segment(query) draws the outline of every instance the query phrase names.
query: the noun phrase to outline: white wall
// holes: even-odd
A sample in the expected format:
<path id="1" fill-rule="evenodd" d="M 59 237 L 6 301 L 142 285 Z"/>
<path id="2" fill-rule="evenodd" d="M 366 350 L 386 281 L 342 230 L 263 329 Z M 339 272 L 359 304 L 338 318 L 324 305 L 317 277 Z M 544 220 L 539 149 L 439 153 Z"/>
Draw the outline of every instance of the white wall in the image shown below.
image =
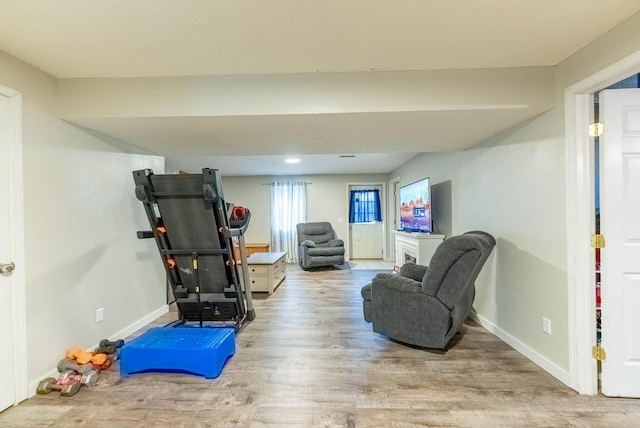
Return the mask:
<path id="1" fill-rule="evenodd" d="M 163 271 L 153 242 L 136 240 L 136 229 L 145 227 L 146 219 L 141 203 L 135 199 L 131 170 L 150 167 L 160 172 L 164 169 L 164 158 L 119 153 L 112 146 L 56 118 L 54 109 L 56 84 L 52 78 L 0 52 L 0 83 L 23 93 L 23 136 L 25 228 L 27 345 L 27 372 L 30 394 L 34 394 L 37 381 L 52 372 L 68 347 L 75 346 L 88 348 L 96 345 L 100 339 L 114 336 L 146 324 L 149 319 L 166 310 Z M 95 323 L 96 308 L 104 308 L 104 322 Z"/>
<path id="2" fill-rule="evenodd" d="M 550 84 L 552 71 L 550 67 L 520 67 L 480 70 L 438 70 L 257 75 L 136 78 L 84 78 L 59 80 L 59 105 L 61 116 L 68 119 L 133 117 L 142 118 L 298 114 L 413 111 L 461 109 L 494 106 L 502 110 L 511 109 L 517 117 L 527 117 L 550 108 L 552 88 Z"/>
<path id="3" fill-rule="evenodd" d="M 243 177 L 223 176 L 222 179 L 223 189 L 226 202 L 234 203 L 237 206 L 243 206 L 247 208 L 251 211 L 251 219 L 249 227 L 245 236 L 245 243 L 270 243 L 270 187 L 262 184 L 274 181 L 270 177 L 254 176 Z"/>
<path id="4" fill-rule="evenodd" d="M 21 92 L 24 100 L 31 104 L 35 104 L 46 110 L 51 111 L 55 110 L 57 103 L 57 83 L 55 79 L 16 59 L 1 51 L 0 52 L 0 79 L 3 85 L 10 87 Z"/>
<path id="5" fill-rule="evenodd" d="M 281 176 L 277 177 L 263 176 L 237 177 L 222 177 L 226 201 L 249 208 L 252 214 L 250 226 L 245 237 L 246 243 L 270 243 L 270 186 L 265 184 L 275 181 L 305 181 L 313 184 L 307 185 L 307 218 L 308 222 L 319 221 L 329 221 L 333 226 L 339 238 L 346 241 L 348 237 L 348 183 L 379 183 L 388 181 L 387 175 L 312 175 L 291 177 Z"/>
<path id="6" fill-rule="evenodd" d="M 538 121 L 495 139 L 487 146 L 456 153 L 424 154 L 415 158 L 396 172 L 400 175 L 402 185 L 429 175 L 433 184 L 451 180 L 452 230 L 454 235 L 477 229 L 492 233 L 497 241 L 497 246 L 477 282 L 477 291 L 474 307 L 479 315 L 508 335 L 518 338 L 534 349 L 542 351 L 547 359 L 568 370 L 565 216 L 564 183 L 564 148 L 562 140 L 547 135 L 548 119 L 542 116 Z M 553 336 L 544 335 L 540 328 L 542 315 L 552 320 Z"/>

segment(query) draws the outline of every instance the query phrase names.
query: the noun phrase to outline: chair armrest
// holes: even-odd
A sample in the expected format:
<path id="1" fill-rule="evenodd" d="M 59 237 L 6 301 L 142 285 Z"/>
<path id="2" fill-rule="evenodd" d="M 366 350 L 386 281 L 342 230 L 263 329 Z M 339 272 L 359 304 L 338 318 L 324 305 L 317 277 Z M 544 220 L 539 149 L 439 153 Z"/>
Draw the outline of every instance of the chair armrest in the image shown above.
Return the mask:
<path id="1" fill-rule="evenodd" d="M 416 281 L 422 282 L 422 280 L 428 268 L 427 266 L 420 265 L 412 263 L 406 263 L 400 268 L 399 275 L 405 277 L 410 278 Z"/>
<path id="2" fill-rule="evenodd" d="M 395 274 L 383 273 L 379 273 L 372 279 L 372 287 L 375 291 L 375 288 L 382 287 L 408 293 L 422 293 L 421 282 L 402 276 Z"/>
<path id="3" fill-rule="evenodd" d="M 344 245 L 344 241 L 340 239 L 334 239 L 327 242 L 328 246 L 333 247 L 343 247 Z"/>
<path id="4" fill-rule="evenodd" d="M 310 240 L 305 240 L 300 243 L 300 246 L 304 246 L 307 247 L 312 248 L 316 247 L 316 243 Z"/>

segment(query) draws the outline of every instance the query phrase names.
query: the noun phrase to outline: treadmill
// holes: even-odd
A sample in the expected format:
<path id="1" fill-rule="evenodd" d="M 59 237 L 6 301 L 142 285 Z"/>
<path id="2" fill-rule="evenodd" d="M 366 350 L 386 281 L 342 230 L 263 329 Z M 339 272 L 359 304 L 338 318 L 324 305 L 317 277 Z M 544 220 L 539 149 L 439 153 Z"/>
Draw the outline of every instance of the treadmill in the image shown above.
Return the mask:
<path id="1" fill-rule="evenodd" d="M 225 203 L 220 172 L 216 169 L 204 168 L 201 174 L 155 174 L 149 169 L 133 171 L 136 198 L 143 203 L 151 231 L 138 231 L 138 239 L 151 238 L 155 239 L 179 313 L 180 323 L 197 322 L 201 328 L 205 322 L 226 326 L 233 325 L 238 332 L 246 320 L 250 321 L 255 318 L 247 266 L 244 236 L 250 221 L 250 212 L 245 209 L 241 217 L 233 216 L 233 204 Z M 233 237 L 239 240 L 240 260 L 236 260 L 233 249 Z M 242 270 L 242 280 L 239 274 L 239 265 Z"/>

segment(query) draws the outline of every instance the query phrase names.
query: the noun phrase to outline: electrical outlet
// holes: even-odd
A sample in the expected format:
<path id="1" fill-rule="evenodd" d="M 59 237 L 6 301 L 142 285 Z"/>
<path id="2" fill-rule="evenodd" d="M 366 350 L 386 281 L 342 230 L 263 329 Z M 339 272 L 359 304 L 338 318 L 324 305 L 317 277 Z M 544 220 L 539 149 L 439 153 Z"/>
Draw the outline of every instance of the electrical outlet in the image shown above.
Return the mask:
<path id="1" fill-rule="evenodd" d="M 96 311 L 96 317 L 95 315 L 96 321 L 96 323 L 102 322 L 104 318 L 104 308 L 98 308 Z"/>
<path id="2" fill-rule="evenodd" d="M 542 317 L 542 328 L 543 332 L 547 333 L 547 334 L 551 335 L 551 320 L 545 317 Z"/>

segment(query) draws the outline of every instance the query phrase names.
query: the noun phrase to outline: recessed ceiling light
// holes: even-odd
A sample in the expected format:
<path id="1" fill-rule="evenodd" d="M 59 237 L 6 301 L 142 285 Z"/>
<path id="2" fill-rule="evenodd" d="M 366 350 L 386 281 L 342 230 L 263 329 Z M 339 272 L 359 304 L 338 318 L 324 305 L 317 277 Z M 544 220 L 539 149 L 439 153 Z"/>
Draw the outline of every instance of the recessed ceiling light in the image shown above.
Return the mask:
<path id="1" fill-rule="evenodd" d="M 295 164 L 300 162 L 300 159 L 298 158 L 288 158 L 284 161 L 287 163 L 291 164 Z"/>

